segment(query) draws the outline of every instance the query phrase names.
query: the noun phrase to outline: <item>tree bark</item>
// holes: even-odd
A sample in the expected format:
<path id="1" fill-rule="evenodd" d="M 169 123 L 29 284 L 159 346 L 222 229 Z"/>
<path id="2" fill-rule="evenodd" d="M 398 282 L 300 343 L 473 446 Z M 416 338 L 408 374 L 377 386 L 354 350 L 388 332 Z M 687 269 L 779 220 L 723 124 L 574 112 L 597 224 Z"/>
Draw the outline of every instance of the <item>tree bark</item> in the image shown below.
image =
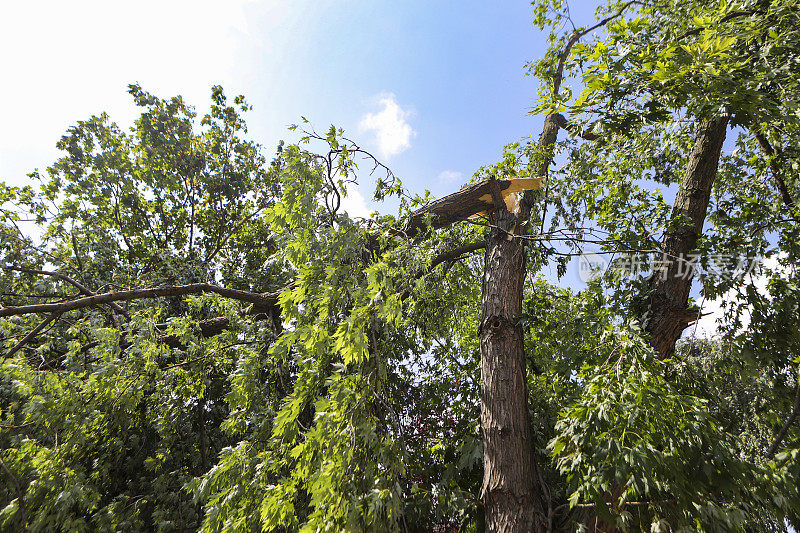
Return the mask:
<path id="1" fill-rule="evenodd" d="M 484 450 L 484 474 L 481 493 L 485 511 L 487 532 L 527 532 L 541 529 L 536 525 L 541 511 L 541 503 L 534 491 L 535 465 L 527 400 L 527 388 L 522 327 L 518 323 L 522 308 L 523 285 L 525 277 L 525 248 L 518 238 L 510 238 L 507 232 L 512 232 L 516 222 L 515 216 L 502 207 L 495 211 L 485 254 L 485 269 L 482 290 L 482 315 L 479 327 L 481 356 L 481 425 Z"/>
<path id="2" fill-rule="evenodd" d="M 481 496 L 484 507 L 486 530 L 490 532 L 516 532 L 549 531 L 548 523 L 552 517 L 550 505 L 545 505 L 549 492 L 542 479 L 535 457 L 527 400 L 528 396 L 523 331 L 518 322 L 522 309 L 523 291 L 526 272 L 526 254 L 524 245 L 519 238 L 509 238 L 508 233 L 525 234 L 534 200 L 534 191 L 525 191 L 516 217 L 497 200 L 499 186 L 491 190 L 495 209 L 492 216 L 492 227 L 487 238 L 482 293 L 482 315 L 479 329 L 481 356 L 481 427 L 483 440 L 484 470 Z M 544 178 L 552 161 L 559 128 L 556 118 L 550 115 L 545 118 L 542 133 L 538 141 L 539 152 L 533 166 L 533 175 Z"/>
<path id="3" fill-rule="evenodd" d="M 645 329 L 650 335 L 652 345 L 662 359 L 672 356 L 677 341 L 686 327 L 698 317 L 698 312 L 687 308 L 693 273 L 689 255 L 696 247 L 698 238 L 701 233 L 708 207 L 713 183 L 717 173 L 719 158 L 726 133 L 728 116 L 717 116 L 701 123 L 693 149 L 689 157 L 686 170 L 676 197 L 672 214 L 673 221 L 680 216 L 687 218 L 686 222 L 665 233 L 662 247 L 663 253 L 659 267 L 651 279 L 651 289 L 645 321 Z"/>

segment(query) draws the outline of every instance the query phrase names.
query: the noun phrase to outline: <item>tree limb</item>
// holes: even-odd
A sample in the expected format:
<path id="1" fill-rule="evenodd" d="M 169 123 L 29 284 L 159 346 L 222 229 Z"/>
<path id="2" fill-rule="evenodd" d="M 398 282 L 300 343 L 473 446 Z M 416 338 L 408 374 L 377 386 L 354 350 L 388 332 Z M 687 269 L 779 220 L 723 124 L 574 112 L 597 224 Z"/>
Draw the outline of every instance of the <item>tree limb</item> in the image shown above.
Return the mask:
<path id="1" fill-rule="evenodd" d="M 416 280 L 431 272 L 438 266 L 443 263 L 455 260 L 465 255 L 484 248 L 486 245 L 485 240 L 473 243 L 467 244 L 439 254 L 433 258 L 428 266 L 415 275 Z M 229 324 L 229 320 L 225 317 L 217 317 L 199 321 L 197 324 L 200 330 L 200 336 L 207 338 L 220 334 L 228 328 Z M 177 335 L 164 335 L 159 337 L 159 341 L 173 348 L 180 348 L 183 347 Z M 248 314 L 256 314 L 267 313 L 275 325 L 276 318 L 261 305 L 254 305 L 248 312 Z M 166 323 L 156 325 L 157 328 L 164 328 L 169 325 Z M 278 294 L 283 290 L 294 285 L 292 284 L 273 294 Z M 277 299 L 271 307 L 273 310 L 277 305 Z M 402 296 L 407 297 L 407 293 Z"/>
<path id="2" fill-rule="evenodd" d="M 771 144 L 762 131 L 756 127 L 751 127 L 751 131 L 754 135 L 760 147 L 766 156 L 771 173 L 779 191 L 783 201 L 793 212 L 796 204 L 790 194 L 782 175 L 781 169 L 776 159 L 780 154 L 780 149 L 775 149 Z"/>
<path id="3" fill-rule="evenodd" d="M 464 220 L 474 215 L 492 210 L 495 206 L 496 201 L 502 201 L 504 194 L 538 188 L 541 183 L 541 178 L 536 177 L 507 180 L 486 180 L 468 185 L 456 192 L 433 201 L 418 209 L 413 213 L 404 232 L 397 231 L 411 238 L 426 227 L 425 216 L 429 214 L 432 229 L 439 229 Z M 494 196 L 501 196 L 500 200 L 493 200 Z M 499 195 L 493 194 L 493 190 L 500 193 Z"/>
<path id="4" fill-rule="evenodd" d="M 707 212 L 713 185 L 717 175 L 720 155 L 726 135 L 729 118 L 728 114 L 721 114 L 701 121 L 672 210 L 671 221 L 682 217 L 687 222 L 665 232 L 662 239 L 663 257 L 666 263 L 664 268 L 653 272 L 649 283 L 650 289 L 645 312 L 644 329 L 650 336 L 650 342 L 662 360 L 672 356 L 677 341 L 686 327 L 698 318 L 696 311 L 687 307 L 692 284 L 692 276 L 682 275 L 688 257 L 697 246 Z"/>
<path id="5" fill-rule="evenodd" d="M 743 16 L 753 15 L 761 11 L 734 11 L 722 17 L 716 24 L 721 24 L 730 20 Z M 704 27 L 698 27 L 687 31 L 681 35 L 677 37 L 676 41 L 680 41 L 689 36 L 695 35 L 700 33 L 707 28 Z"/>
<path id="6" fill-rule="evenodd" d="M 593 133 L 582 133 L 578 135 L 561 114 L 553 113 L 545 117 L 542 134 L 539 139 L 538 143 L 541 154 L 541 158 L 535 170 L 535 175 L 545 177 L 554 156 L 554 148 L 557 138 L 559 128 L 567 129 L 571 134 L 576 135 L 588 140 L 597 140 Z M 621 16 L 631 5 L 642 3 L 636 0 L 631 0 L 621 6 L 616 13 L 601 20 L 594 25 L 586 29 L 573 31 L 559 56 L 557 65 L 552 80 L 553 97 L 558 96 L 563 80 L 563 72 L 570 53 L 576 43 L 585 36 Z M 533 204 L 533 195 L 529 192 L 525 192 L 522 202 L 523 211 L 519 217 L 523 222 L 527 220 L 530 209 Z"/>
<path id="7" fill-rule="evenodd" d="M 793 408 L 775 439 L 769 448 L 766 454 L 769 459 L 773 458 L 779 446 L 788 432 L 792 424 L 800 412 L 800 376 L 797 377 L 797 385 Z"/>
<path id="8" fill-rule="evenodd" d="M 0 267 L 4 270 L 15 271 L 23 273 L 38 275 L 42 275 L 54 277 L 73 286 L 83 293 L 89 296 L 94 296 L 97 294 L 86 287 L 77 281 L 59 272 L 47 271 L 27 268 L 10 265 L 2 265 Z M 110 305 L 114 311 L 130 319 L 130 314 L 113 301 Z"/>
<path id="9" fill-rule="evenodd" d="M 540 154 L 534 170 L 534 175 L 543 177 L 547 176 L 549 167 L 554 157 L 554 149 L 558 134 L 559 128 L 567 129 L 570 133 L 575 134 L 564 117 L 557 113 L 545 116 L 542 133 L 538 141 Z M 558 59 L 556 69 L 553 75 L 553 96 L 556 97 L 559 93 L 563 78 L 563 72 L 570 53 L 575 44 L 583 37 L 622 15 L 628 7 L 634 4 L 641 3 L 636 0 L 631 0 L 620 7 L 616 13 L 583 30 L 575 30 L 570 36 Z M 534 197 L 532 191 L 526 191 L 520 203 L 520 211 L 517 218 L 522 222 L 527 222 L 534 202 Z M 580 136 L 590 140 L 595 140 L 589 138 L 592 134 L 583 132 Z"/>
<path id="10" fill-rule="evenodd" d="M 573 124 L 568 122 L 566 118 L 560 113 L 556 113 L 552 115 L 554 121 L 559 127 L 568 131 L 572 135 L 588 141 L 595 141 L 601 138 L 601 136 L 597 134 L 581 130 Z"/>
<path id="11" fill-rule="evenodd" d="M 222 316 L 199 321 L 197 325 L 200 331 L 200 336 L 207 338 L 215 336 L 221 333 L 227 329 L 229 325 L 229 321 L 227 317 Z M 184 346 L 177 335 L 162 335 L 157 339 L 161 342 L 173 348 L 182 348 Z M 156 327 L 165 327 L 169 324 L 157 324 Z"/>
<path id="12" fill-rule="evenodd" d="M 112 302 L 169 296 L 180 296 L 189 294 L 214 293 L 228 298 L 251 303 L 258 307 L 270 308 L 277 304 L 280 291 L 265 294 L 226 288 L 206 283 L 197 283 L 187 285 L 146 288 L 98 294 L 66 302 L 38 304 L 0 308 L 0 317 L 16 316 L 34 313 L 62 313 L 73 310 Z"/>
<path id="13" fill-rule="evenodd" d="M 51 322 L 60 316 L 60 312 L 54 312 L 41 322 L 6 353 L 4 357 L 9 358 L 14 355 L 17 351 L 23 347 L 47 326 Z"/>
<path id="14" fill-rule="evenodd" d="M 576 30 L 572 33 L 560 55 L 556 70 L 553 79 L 553 94 L 558 95 L 563 78 L 563 72 L 566 61 L 572 49 L 577 42 L 586 35 L 603 26 L 622 15 L 627 8 L 636 3 L 640 3 L 636 0 L 631 0 L 623 5 L 615 14 L 609 16 L 590 27 L 580 31 Z"/>
<path id="15" fill-rule="evenodd" d="M 439 265 L 447 261 L 454 260 L 466 254 L 482 249 L 486 247 L 486 241 L 480 241 L 470 244 L 464 245 L 438 255 L 433 259 L 427 269 L 424 270 L 416 276 L 417 279 L 430 272 Z"/>
<path id="16" fill-rule="evenodd" d="M 208 292 L 253 304 L 247 314 L 266 313 L 278 305 L 278 297 L 282 291 L 293 286 L 293 283 L 273 293 L 256 293 L 221 287 L 205 283 L 198 283 L 182 286 L 168 286 L 104 293 L 65 302 L 38 304 L 0 308 L 0 317 L 15 316 L 37 313 L 52 313 L 7 353 L 5 357 L 10 357 L 27 343 L 53 320 L 65 312 L 101 304 L 140 299 L 203 293 Z M 482 241 L 461 246 L 435 256 L 428 267 L 416 275 L 416 280 L 425 275 L 441 264 L 485 247 L 486 243 Z M 212 337 L 229 328 L 229 320 L 225 317 L 215 317 L 197 322 L 202 337 Z M 182 345 L 177 335 L 162 335 L 159 341 L 178 349 Z M 16 267 L 2 267 L 9 269 L 41 274 L 46 272 Z M 59 276 L 56 272 L 46 274 Z"/>
<path id="17" fill-rule="evenodd" d="M 0 457 L 0 466 L 6 473 L 10 477 L 12 481 L 15 486 L 17 492 L 18 506 L 19 511 L 20 509 L 23 527 L 27 526 L 26 506 L 24 500 L 24 493 L 18 479 L 13 474 Z"/>

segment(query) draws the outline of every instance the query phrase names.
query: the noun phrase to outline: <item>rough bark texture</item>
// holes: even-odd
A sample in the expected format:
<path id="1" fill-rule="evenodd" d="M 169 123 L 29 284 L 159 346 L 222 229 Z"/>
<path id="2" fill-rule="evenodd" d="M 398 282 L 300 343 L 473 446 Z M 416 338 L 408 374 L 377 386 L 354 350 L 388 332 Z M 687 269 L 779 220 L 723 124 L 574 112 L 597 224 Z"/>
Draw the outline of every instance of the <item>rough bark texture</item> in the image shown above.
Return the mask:
<path id="1" fill-rule="evenodd" d="M 675 344 L 688 324 L 697 319 L 698 313 L 687 308 L 692 279 L 689 255 L 695 248 L 704 223 L 713 183 L 717 173 L 719 159 L 726 132 L 728 116 L 719 116 L 703 122 L 700 126 L 694 147 L 689 157 L 687 168 L 676 197 L 672 214 L 673 221 L 678 216 L 688 217 L 688 222 L 665 233 L 662 247 L 663 253 L 659 271 L 653 276 L 645 328 L 651 334 L 651 343 L 661 358 L 667 358 L 674 352 Z"/>
<path id="2" fill-rule="evenodd" d="M 541 480 L 535 458 L 527 401 L 527 386 L 523 331 L 517 322 L 521 314 L 526 264 L 525 249 L 520 239 L 508 239 L 507 231 L 524 235 L 534 200 L 533 191 L 525 191 L 516 217 L 502 207 L 494 211 L 492 229 L 487 239 L 482 294 L 482 317 L 479 327 L 481 355 L 481 424 L 484 452 L 484 475 L 481 494 L 485 512 L 486 532 L 526 532 L 548 530 L 541 518 L 552 514 L 545 511 L 545 500 L 548 489 Z M 547 116 L 539 142 L 540 152 L 534 166 L 534 175 L 546 177 L 560 126 L 552 116 Z"/>
<path id="3" fill-rule="evenodd" d="M 479 328 L 481 355 L 481 422 L 484 450 L 484 475 L 482 489 L 487 531 L 494 532 L 527 532 L 537 530 L 537 513 L 541 508 L 539 499 L 534 493 L 535 468 L 528 408 L 523 336 L 522 328 L 517 323 L 521 313 L 523 288 L 525 273 L 525 250 L 519 239 L 510 239 L 506 232 L 512 230 L 516 220 L 510 212 L 501 208 L 493 216 L 494 226 L 488 238 L 485 259 L 485 269 L 482 290 L 482 315 Z"/>

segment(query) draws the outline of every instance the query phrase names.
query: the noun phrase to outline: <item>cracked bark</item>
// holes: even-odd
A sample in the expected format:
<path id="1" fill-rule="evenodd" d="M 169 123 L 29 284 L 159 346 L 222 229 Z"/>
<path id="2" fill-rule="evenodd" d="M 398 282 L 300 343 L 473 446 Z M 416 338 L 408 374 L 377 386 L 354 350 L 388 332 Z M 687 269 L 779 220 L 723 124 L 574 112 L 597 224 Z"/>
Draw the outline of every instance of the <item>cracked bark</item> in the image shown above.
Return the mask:
<path id="1" fill-rule="evenodd" d="M 686 222 L 665 233 L 663 241 L 662 269 L 651 278 L 651 289 L 645 321 L 645 328 L 651 337 L 651 344 L 662 359 L 672 356 L 677 341 L 686 327 L 699 317 L 697 311 L 688 308 L 688 301 L 692 280 L 692 275 L 686 275 L 690 253 L 695 249 L 702 230 L 709 203 L 713 183 L 717 173 L 719 158 L 726 133 L 728 116 L 717 116 L 701 123 L 692 152 L 689 157 L 686 170 L 674 203 L 672 218 L 685 217 Z"/>

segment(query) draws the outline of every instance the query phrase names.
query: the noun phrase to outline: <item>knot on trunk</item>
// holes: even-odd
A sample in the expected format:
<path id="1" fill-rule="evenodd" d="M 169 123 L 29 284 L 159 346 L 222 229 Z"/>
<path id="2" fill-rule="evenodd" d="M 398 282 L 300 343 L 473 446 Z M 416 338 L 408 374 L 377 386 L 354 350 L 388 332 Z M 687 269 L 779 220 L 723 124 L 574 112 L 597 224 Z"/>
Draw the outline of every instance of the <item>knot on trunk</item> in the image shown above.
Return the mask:
<path id="1" fill-rule="evenodd" d="M 513 321 L 503 316 L 491 316 L 485 318 L 480 322 L 478 331 L 479 335 L 486 331 L 491 335 L 498 334 L 509 328 L 514 326 Z"/>

